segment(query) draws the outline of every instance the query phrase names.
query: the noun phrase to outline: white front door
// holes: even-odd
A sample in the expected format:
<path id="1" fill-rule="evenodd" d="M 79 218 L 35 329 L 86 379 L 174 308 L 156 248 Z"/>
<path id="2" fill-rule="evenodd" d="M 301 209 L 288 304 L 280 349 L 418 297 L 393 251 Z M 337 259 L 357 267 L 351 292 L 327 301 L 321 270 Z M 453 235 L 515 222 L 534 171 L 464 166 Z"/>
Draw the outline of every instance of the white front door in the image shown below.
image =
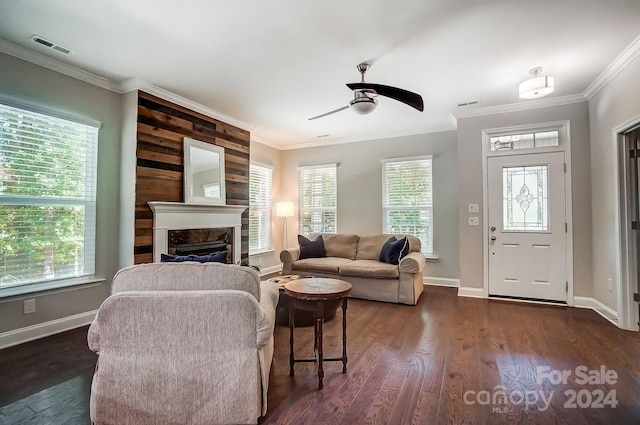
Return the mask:
<path id="1" fill-rule="evenodd" d="M 564 152 L 549 153 L 488 157 L 488 258 L 489 295 L 506 296 L 567 302 L 567 285 Z"/>

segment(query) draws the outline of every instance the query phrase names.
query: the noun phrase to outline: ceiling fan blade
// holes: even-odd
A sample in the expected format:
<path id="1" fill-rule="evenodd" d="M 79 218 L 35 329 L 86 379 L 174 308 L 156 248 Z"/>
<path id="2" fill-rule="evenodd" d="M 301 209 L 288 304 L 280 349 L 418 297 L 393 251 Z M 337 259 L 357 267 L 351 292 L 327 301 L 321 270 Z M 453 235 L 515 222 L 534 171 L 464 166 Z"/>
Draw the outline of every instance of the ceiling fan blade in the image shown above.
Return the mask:
<path id="1" fill-rule="evenodd" d="M 331 111 L 314 117 L 308 119 L 308 120 L 312 120 L 324 117 L 338 112 L 349 108 L 351 106 L 349 105 L 342 107 Z"/>
<path id="2" fill-rule="evenodd" d="M 379 95 L 391 98 L 406 104 L 420 111 L 424 111 L 424 105 L 422 97 L 419 94 L 395 87 L 377 84 L 365 83 L 359 82 L 361 83 L 350 83 L 346 85 L 352 90 L 371 89 L 376 91 Z"/>

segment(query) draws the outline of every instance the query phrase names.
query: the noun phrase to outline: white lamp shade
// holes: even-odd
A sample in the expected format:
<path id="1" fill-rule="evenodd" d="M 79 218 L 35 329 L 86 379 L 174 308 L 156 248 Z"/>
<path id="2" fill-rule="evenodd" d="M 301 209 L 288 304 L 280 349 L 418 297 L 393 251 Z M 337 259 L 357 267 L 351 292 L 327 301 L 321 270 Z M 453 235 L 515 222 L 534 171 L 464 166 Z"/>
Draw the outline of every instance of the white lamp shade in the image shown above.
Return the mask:
<path id="1" fill-rule="evenodd" d="M 283 202 L 276 202 L 276 217 L 290 217 L 294 216 L 294 203 L 289 201 L 285 201 Z"/>
<path id="2" fill-rule="evenodd" d="M 519 97 L 523 99 L 535 99 L 544 97 L 554 92 L 554 81 L 553 77 L 545 76 L 538 76 L 522 82 L 519 86 Z"/>

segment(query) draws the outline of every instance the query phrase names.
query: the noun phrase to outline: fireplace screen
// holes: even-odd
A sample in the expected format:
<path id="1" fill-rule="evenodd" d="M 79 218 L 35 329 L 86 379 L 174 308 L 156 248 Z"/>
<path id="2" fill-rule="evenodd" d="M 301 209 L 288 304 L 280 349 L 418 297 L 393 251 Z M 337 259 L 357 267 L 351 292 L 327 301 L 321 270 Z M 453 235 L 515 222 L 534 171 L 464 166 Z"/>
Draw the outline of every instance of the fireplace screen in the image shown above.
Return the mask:
<path id="1" fill-rule="evenodd" d="M 168 230 L 168 253 L 174 255 L 207 255 L 223 251 L 227 251 L 227 262 L 232 264 L 235 260 L 233 257 L 233 234 L 234 230 L 232 227 L 226 228 L 192 229 Z"/>

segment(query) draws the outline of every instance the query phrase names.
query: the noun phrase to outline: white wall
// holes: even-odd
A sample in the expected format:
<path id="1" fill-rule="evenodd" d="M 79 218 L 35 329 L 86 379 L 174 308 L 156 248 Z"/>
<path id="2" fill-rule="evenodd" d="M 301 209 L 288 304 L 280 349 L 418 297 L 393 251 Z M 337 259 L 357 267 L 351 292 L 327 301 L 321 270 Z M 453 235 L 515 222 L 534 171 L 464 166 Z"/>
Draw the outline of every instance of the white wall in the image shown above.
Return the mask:
<path id="1" fill-rule="evenodd" d="M 616 255 L 619 242 L 619 236 L 616 226 L 616 196 L 618 189 L 616 172 L 616 149 L 613 131 L 616 127 L 632 122 L 640 123 L 640 56 L 635 59 L 589 101 L 591 148 L 591 179 L 593 227 L 593 297 L 612 309 L 617 311 L 617 285 L 621 278 L 617 269 L 620 258 Z M 613 291 L 609 291 L 607 281 L 610 277 L 615 283 Z"/>
<path id="2" fill-rule="evenodd" d="M 464 206 L 470 203 L 479 203 L 481 213 L 483 208 L 482 143 L 482 131 L 489 129 L 569 120 L 570 125 L 572 174 L 571 178 L 573 194 L 572 207 L 574 259 L 574 295 L 592 297 L 591 205 L 589 129 L 589 115 L 586 101 L 580 103 L 535 109 L 524 111 L 458 119 L 458 167 L 460 171 L 459 205 Z M 460 229 L 460 287 L 483 288 L 483 226 L 468 227 L 468 214 L 461 206 L 458 222 Z"/>
<path id="3" fill-rule="evenodd" d="M 425 276 L 456 279 L 459 275 L 458 266 L 458 227 L 457 223 L 458 201 L 458 166 L 456 156 L 456 131 L 442 132 L 370 141 L 282 151 L 283 168 L 281 195 L 283 199 L 297 202 L 298 197 L 297 178 L 297 167 L 303 166 L 333 163 L 338 163 L 337 172 L 338 201 L 337 214 L 337 231 L 341 233 L 373 234 L 382 232 L 382 159 L 429 155 L 433 155 L 434 225 L 434 252 L 440 259 L 436 262 L 428 262 Z M 288 246 L 297 246 L 298 218 L 293 216 L 288 222 Z M 296 205 L 296 216 L 299 211 Z"/>
<path id="4" fill-rule="evenodd" d="M 0 334 L 6 332 L 96 310 L 109 293 L 111 279 L 118 268 L 118 232 L 113 230 L 119 228 L 119 192 L 121 112 L 121 96 L 117 94 L 10 56 L 0 53 L 0 97 L 8 97 L 18 102 L 25 102 L 76 116 L 85 117 L 102 123 L 99 133 L 98 156 L 96 260 L 96 275 L 105 279 L 103 284 L 81 285 L 60 290 L 45 291 L 22 296 L 0 299 Z M 36 313 L 23 315 L 23 298 L 36 298 Z"/>

